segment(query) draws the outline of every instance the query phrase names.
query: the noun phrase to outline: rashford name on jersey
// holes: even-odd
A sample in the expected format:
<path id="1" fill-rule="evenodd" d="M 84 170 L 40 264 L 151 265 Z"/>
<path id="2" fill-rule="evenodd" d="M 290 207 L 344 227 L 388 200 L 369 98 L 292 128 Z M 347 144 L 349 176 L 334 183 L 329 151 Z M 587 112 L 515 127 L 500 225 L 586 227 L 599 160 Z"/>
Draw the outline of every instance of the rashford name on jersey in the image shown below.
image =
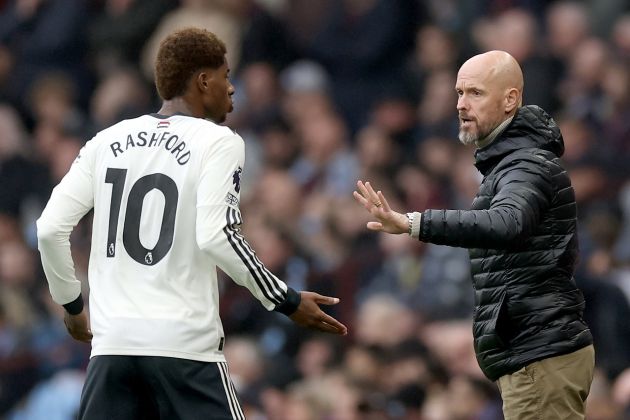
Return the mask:
<path id="1" fill-rule="evenodd" d="M 154 132 L 150 133 L 145 131 L 141 131 L 134 135 L 130 134 L 127 135 L 126 142 L 113 141 L 110 145 L 111 150 L 115 158 L 131 148 L 140 147 L 162 147 L 174 156 L 178 164 L 183 165 L 189 161 L 191 154 L 190 150 L 186 150 L 186 143 L 175 134 L 167 132 Z"/>

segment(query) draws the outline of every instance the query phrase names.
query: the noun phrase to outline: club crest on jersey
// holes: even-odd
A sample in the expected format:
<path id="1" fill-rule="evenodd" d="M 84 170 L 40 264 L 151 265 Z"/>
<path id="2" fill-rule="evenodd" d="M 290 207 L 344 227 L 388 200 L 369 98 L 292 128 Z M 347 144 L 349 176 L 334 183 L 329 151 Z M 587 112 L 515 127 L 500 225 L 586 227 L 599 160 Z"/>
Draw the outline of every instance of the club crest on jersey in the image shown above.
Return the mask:
<path id="1" fill-rule="evenodd" d="M 234 195 L 229 192 L 228 192 L 225 199 L 226 203 L 233 206 L 238 206 L 239 204 L 239 199 Z"/>
<path id="2" fill-rule="evenodd" d="M 234 173 L 232 183 L 233 181 L 235 191 L 238 193 L 240 192 L 240 184 L 241 178 L 242 168 L 239 166 L 237 170 Z"/>
<path id="3" fill-rule="evenodd" d="M 148 252 L 145 257 L 145 261 L 147 265 L 151 265 L 153 262 L 153 257 L 151 252 Z"/>
<path id="4" fill-rule="evenodd" d="M 160 129 L 168 128 L 170 124 L 170 122 L 168 121 L 159 121 L 157 125 L 157 128 Z"/>

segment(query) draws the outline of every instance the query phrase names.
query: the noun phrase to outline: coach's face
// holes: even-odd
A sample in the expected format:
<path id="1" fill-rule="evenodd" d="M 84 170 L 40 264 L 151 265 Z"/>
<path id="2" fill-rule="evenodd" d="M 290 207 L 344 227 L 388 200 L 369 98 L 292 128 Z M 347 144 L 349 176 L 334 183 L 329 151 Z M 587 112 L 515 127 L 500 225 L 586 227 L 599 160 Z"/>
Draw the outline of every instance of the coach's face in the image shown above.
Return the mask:
<path id="1" fill-rule="evenodd" d="M 474 56 L 463 64 L 458 73 L 456 85 L 456 90 L 458 97 L 457 107 L 460 124 L 459 138 L 462 143 L 467 144 L 475 143 L 485 138 L 508 117 L 513 116 L 522 102 L 523 76 L 518 62 L 510 55 L 503 51 L 490 51 L 485 53 Z"/>
<path id="2" fill-rule="evenodd" d="M 457 107 L 460 125 L 459 136 L 460 141 L 465 144 L 472 144 L 488 135 L 496 127 L 501 123 L 504 116 L 502 105 L 502 93 L 492 78 L 493 69 L 483 68 L 473 63 L 465 63 L 459 71 L 456 86 L 458 98 Z"/>
<path id="3" fill-rule="evenodd" d="M 203 101 L 206 117 L 217 123 L 221 123 L 225 121 L 227 114 L 233 110 L 233 105 L 232 96 L 235 90 L 229 79 L 229 67 L 226 60 L 223 65 L 216 69 L 207 69 L 201 81 L 203 96 Z"/>

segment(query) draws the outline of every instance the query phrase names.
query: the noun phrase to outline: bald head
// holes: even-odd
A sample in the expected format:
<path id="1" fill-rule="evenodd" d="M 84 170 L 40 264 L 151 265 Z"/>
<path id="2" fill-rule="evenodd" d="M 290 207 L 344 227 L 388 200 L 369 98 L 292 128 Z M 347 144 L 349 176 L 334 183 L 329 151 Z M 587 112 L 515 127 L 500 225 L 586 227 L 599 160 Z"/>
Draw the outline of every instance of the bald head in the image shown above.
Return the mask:
<path id="1" fill-rule="evenodd" d="M 484 138 L 495 128 L 504 121 L 514 115 L 522 102 L 523 76 L 521 69 L 517 61 L 509 53 L 502 51 L 491 51 L 471 57 L 462 65 L 458 73 L 456 88 L 459 97 L 457 107 L 460 118 L 460 140 L 465 143 L 475 143 Z"/>
<path id="2" fill-rule="evenodd" d="M 518 90 L 519 98 L 522 94 L 523 86 L 523 75 L 519 64 L 508 52 L 494 50 L 474 56 L 465 62 L 461 67 L 458 74 L 465 74 L 476 75 L 494 87 L 501 89 L 509 89 L 513 88 Z"/>

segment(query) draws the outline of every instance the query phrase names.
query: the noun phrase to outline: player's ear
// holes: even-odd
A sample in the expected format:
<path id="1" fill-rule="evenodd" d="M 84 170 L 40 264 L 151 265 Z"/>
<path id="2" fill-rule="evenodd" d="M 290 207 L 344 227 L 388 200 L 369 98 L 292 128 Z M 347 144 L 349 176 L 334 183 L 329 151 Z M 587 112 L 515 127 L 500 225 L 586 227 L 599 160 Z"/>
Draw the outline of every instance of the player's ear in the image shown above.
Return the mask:
<path id="1" fill-rule="evenodd" d="M 200 90 L 205 90 L 207 89 L 209 84 L 208 81 L 209 77 L 208 73 L 202 71 L 200 72 L 199 72 L 196 78 L 196 82 L 197 86 Z"/>

